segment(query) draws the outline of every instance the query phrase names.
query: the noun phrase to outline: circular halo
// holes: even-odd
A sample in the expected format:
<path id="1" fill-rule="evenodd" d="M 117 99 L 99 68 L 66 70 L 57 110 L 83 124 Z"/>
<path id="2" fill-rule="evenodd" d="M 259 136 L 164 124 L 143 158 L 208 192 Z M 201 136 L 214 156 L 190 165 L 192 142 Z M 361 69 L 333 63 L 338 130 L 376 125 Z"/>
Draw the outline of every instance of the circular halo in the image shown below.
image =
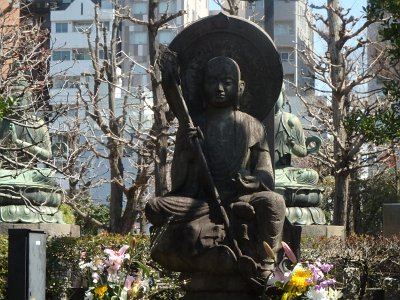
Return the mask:
<path id="1" fill-rule="evenodd" d="M 218 15 L 210 16 L 195 22 L 187 27 L 175 37 L 168 48 L 177 53 L 180 70 L 182 91 L 189 111 L 192 116 L 199 114 L 203 109 L 202 90 L 202 77 L 206 63 L 212 58 L 218 56 L 226 56 L 235 60 L 239 65 L 241 72 L 241 78 L 245 83 L 245 89 L 239 105 L 239 109 L 262 121 L 263 121 L 272 109 L 279 96 L 283 79 L 283 72 L 280 57 L 272 40 L 261 27 L 242 18 L 219 13 Z"/>

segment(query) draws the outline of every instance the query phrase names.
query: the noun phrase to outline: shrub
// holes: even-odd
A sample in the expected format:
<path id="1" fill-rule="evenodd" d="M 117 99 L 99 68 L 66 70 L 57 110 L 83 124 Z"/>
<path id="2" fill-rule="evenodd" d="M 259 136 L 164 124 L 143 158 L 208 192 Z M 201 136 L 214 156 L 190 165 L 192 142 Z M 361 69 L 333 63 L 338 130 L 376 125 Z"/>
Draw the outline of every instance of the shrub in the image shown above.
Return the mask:
<path id="1" fill-rule="evenodd" d="M 344 299 L 350 299 L 354 298 L 363 299 L 367 299 L 366 294 L 367 290 L 372 289 L 381 289 L 385 284 L 386 278 L 392 278 L 400 280 L 400 239 L 396 236 L 390 238 L 386 238 L 382 236 L 356 236 L 354 235 L 343 241 L 339 238 L 307 238 L 303 239 L 301 249 L 301 259 L 313 261 L 319 258 L 324 261 L 334 264 L 334 276 L 343 288 Z"/>
<path id="2" fill-rule="evenodd" d="M 6 291 L 7 289 L 8 264 L 8 237 L 5 235 L 0 235 L 0 300 L 7 299 Z"/>
<path id="3" fill-rule="evenodd" d="M 121 235 L 107 234 L 102 234 L 95 236 L 87 236 L 79 238 L 64 237 L 54 238 L 50 239 L 47 244 L 47 293 L 54 295 L 57 300 L 59 296 L 63 295 L 68 297 L 68 293 L 71 287 L 83 287 L 87 288 L 88 284 L 87 280 L 79 267 L 82 252 L 87 257 L 103 257 L 105 248 L 118 249 L 124 245 L 130 245 L 128 252 L 133 260 L 141 262 L 149 268 L 151 278 L 153 283 L 159 283 L 161 280 L 167 288 L 159 289 L 153 284 L 152 289 L 145 294 L 141 294 L 140 299 L 167 299 L 169 300 L 178 299 L 182 294 L 177 277 L 178 275 L 174 273 L 167 273 L 151 260 L 149 256 L 150 250 L 148 237 L 144 236 Z"/>

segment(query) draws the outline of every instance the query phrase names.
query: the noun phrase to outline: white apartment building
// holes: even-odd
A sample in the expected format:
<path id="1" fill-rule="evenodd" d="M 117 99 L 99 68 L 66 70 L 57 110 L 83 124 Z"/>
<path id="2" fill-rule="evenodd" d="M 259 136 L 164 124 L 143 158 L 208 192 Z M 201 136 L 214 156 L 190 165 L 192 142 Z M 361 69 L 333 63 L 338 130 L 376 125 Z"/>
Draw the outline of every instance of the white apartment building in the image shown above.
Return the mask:
<path id="1" fill-rule="evenodd" d="M 208 0 L 160 0 L 158 5 L 157 12 L 160 17 L 163 13 L 174 14 L 182 10 L 186 12 L 183 16 L 177 18 L 171 21 L 159 30 L 157 38 L 159 43 L 168 45 L 177 34 L 187 25 L 203 17 L 208 16 L 209 12 L 208 7 Z M 149 59 L 148 54 L 148 35 L 146 26 L 131 23 L 127 21 L 123 23 L 122 29 L 123 51 L 133 59 L 137 63 L 134 68 L 133 86 L 140 86 L 145 89 L 149 87 L 150 81 L 149 76 L 147 71 Z M 148 21 L 148 0 L 127 0 L 126 4 L 131 10 L 132 15 L 139 20 Z M 123 66 L 123 72 L 127 70 L 132 61 L 127 60 Z"/>
<path id="2" fill-rule="evenodd" d="M 313 31 L 307 26 L 306 11 L 306 0 L 265 0 L 268 1 L 273 1 L 274 11 L 274 41 L 281 56 L 283 67 L 284 79 L 298 87 L 305 86 L 306 82 L 313 84 L 311 78 L 307 76 L 310 72 L 306 67 L 297 50 L 302 50 L 305 46 L 313 48 Z M 252 21 L 264 28 L 265 14 L 264 1 L 255 1 L 241 6 L 241 14 Z"/>
<path id="3" fill-rule="evenodd" d="M 53 87 L 50 91 L 52 101 L 56 103 L 65 103 L 76 95 L 76 90 L 75 85 L 82 80 L 82 76 L 86 76 L 86 80 L 93 72 L 92 62 L 89 51 L 87 32 L 91 31 L 90 41 L 94 43 L 95 34 L 94 33 L 95 28 L 94 24 L 95 4 L 90 0 L 62 0 L 62 6 L 50 12 L 51 32 L 51 45 L 52 53 L 50 67 L 50 73 L 53 77 Z M 112 24 L 114 12 L 111 3 L 103 0 L 99 12 L 99 18 L 105 27 L 109 28 Z M 105 56 L 100 49 L 99 57 Z M 108 33 L 108 39 L 111 34 Z"/>
<path id="4" fill-rule="evenodd" d="M 60 104 L 68 108 L 68 112 L 58 119 L 53 125 L 51 131 L 53 135 L 53 143 L 68 143 L 65 137 L 70 133 L 74 124 L 74 119 L 78 115 L 81 119 L 85 119 L 85 112 L 77 106 L 78 93 L 77 84 L 83 91 L 83 98 L 90 97 L 85 92 L 85 84 L 93 85 L 92 75 L 93 71 L 92 61 L 89 51 L 87 32 L 91 32 L 90 42 L 94 43 L 95 33 L 94 16 L 95 4 L 92 0 L 59 0 L 58 5 L 50 12 L 52 57 L 50 64 L 50 73 L 53 78 L 53 85 L 50 91 L 50 104 L 55 107 Z M 129 94 L 129 113 L 134 121 L 151 121 L 152 117 L 150 85 L 150 80 L 148 72 L 149 64 L 147 27 L 143 25 L 138 25 L 128 21 L 124 21 L 120 29 L 122 63 L 119 75 L 121 76 L 121 88 L 117 89 L 117 112 L 121 114 L 123 97 Z M 208 0 L 160 0 L 157 10 L 158 15 L 165 13 L 172 14 L 185 9 L 186 14 L 171 21 L 159 30 L 158 37 L 159 43 L 168 44 L 184 26 L 200 18 L 208 15 Z M 124 4 L 125 8 L 129 8 L 133 17 L 144 21 L 148 21 L 148 0 L 127 0 Z M 99 19 L 103 26 L 108 29 L 112 24 L 115 12 L 110 0 L 99 0 Z M 101 159 L 95 159 L 92 163 L 92 176 L 99 174 L 104 178 L 109 178 L 107 163 Z M 105 203 L 109 190 L 109 184 L 100 184 L 96 188 L 91 190 L 91 195 L 94 200 Z M 123 80 L 130 71 L 132 61 L 134 63 L 132 87 L 135 92 L 141 91 L 143 96 L 139 98 L 127 93 L 127 82 Z M 100 99 L 106 115 L 107 113 L 107 84 L 100 88 Z M 89 130 L 95 130 L 101 138 L 102 133 L 95 125 L 91 126 L 82 121 L 79 131 L 83 133 Z M 131 170 L 126 170 L 134 177 L 135 167 L 131 163 Z M 104 54 L 100 49 L 99 54 L 100 59 Z M 62 164 L 62 159 L 58 158 L 56 162 Z M 68 189 L 66 181 L 60 181 Z M 107 39 L 111 38 L 108 30 Z M 84 142 L 86 137 L 82 137 L 81 142 Z M 96 149 L 100 152 L 104 149 Z M 132 159 L 127 156 L 127 160 Z"/>
<path id="5" fill-rule="evenodd" d="M 244 17 L 256 23 L 260 26 L 264 28 L 265 22 L 265 1 L 273 1 L 274 13 L 273 12 L 274 37 L 274 41 L 281 57 L 283 68 L 284 79 L 286 83 L 286 92 L 289 99 L 290 106 L 290 110 L 299 116 L 301 116 L 304 110 L 300 101 L 295 95 L 294 90 L 289 87 L 294 86 L 300 90 L 308 84 L 314 87 L 314 80 L 310 77 L 311 72 L 305 65 L 298 51 L 304 49 L 305 46 L 313 48 L 314 39 L 312 30 L 307 26 L 306 11 L 307 5 L 305 0 L 268 0 L 262 1 L 257 0 L 253 2 L 240 2 L 240 8 L 239 15 Z"/>

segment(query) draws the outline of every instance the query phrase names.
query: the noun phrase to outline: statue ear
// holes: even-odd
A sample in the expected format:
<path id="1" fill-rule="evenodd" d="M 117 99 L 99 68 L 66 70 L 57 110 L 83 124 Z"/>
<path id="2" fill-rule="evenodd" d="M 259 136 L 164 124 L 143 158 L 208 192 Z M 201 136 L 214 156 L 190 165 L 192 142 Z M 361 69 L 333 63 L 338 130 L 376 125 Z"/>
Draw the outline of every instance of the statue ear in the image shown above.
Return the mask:
<path id="1" fill-rule="evenodd" d="M 240 79 L 239 86 L 239 97 L 242 97 L 245 87 L 245 82 L 241 80 Z"/>

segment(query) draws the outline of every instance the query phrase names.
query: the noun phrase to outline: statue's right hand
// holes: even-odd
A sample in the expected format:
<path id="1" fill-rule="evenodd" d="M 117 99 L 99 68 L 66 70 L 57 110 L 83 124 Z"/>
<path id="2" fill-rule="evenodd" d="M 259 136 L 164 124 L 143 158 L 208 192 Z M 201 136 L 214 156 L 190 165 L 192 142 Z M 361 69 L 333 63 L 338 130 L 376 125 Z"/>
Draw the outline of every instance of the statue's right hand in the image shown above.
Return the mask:
<path id="1" fill-rule="evenodd" d="M 204 136 L 200 128 L 198 127 L 189 127 L 188 130 L 188 135 L 189 139 L 198 138 L 200 140 L 204 140 Z"/>
<path id="2" fill-rule="evenodd" d="M 204 139 L 203 133 L 202 132 L 199 127 L 189 127 L 187 130 L 188 144 L 189 142 L 190 147 L 191 155 L 193 158 L 196 157 L 198 149 L 198 145 L 202 143 Z"/>
<path id="3" fill-rule="evenodd" d="M 175 82 L 179 84 L 179 71 L 176 53 L 175 53 L 168 49 L 168 47 L 164 46 L 163 47 L 159 47 L 161 48 L 161 52 L 159 64 L 163 82 Z"/>

